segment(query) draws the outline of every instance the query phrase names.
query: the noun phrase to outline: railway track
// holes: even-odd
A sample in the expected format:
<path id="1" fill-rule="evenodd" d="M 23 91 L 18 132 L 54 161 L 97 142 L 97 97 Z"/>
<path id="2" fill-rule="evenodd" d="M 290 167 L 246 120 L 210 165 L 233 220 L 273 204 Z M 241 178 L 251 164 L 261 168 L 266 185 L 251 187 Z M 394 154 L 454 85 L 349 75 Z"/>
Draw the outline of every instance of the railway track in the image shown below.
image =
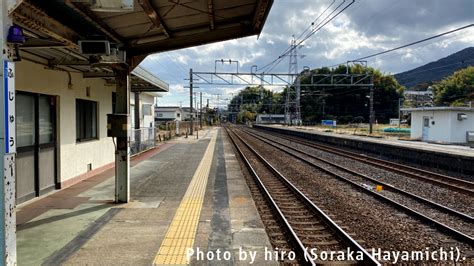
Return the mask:
<path id="1" fill-rule="evenodd" d="M 363 257 L 362 261 L 357 260 L 349 260 L 349 262 L 366 264 L 367 265 L 380 265 L 378 261 L 371 257 L 369 253 L 326 214 L 310 200 L 253 148 L 234 132 L 232 132 L 226 128 L 226 132 L 245 165 L 254 179 L 264 197 L 272 210 L 273 216 L 279 220 L 280 227 L 284 229 L 287 243 L 291 243 L 296 258 L 287 257 L 287 260 L 295 260 L 302 264 L 309 265 L 314 265 L 326 262 L 323 260 L 318 260 L 325 254 L 336 254 L 334 258 L 343 258 L 345 260 L 351 257 L 347 254 L 351 251 Z"/>
<path id="2" fill-rule="evenodd" d="M 361 178 L 368 180 L 375 184 L 382 184 L 384 188 L 408 197 L 420 202 L 430 208 L 434 208 L 451 216 L 448 219 L 452 225 L 460 225 L 464 228 L 470 228 L 473 223 L 473 217 L 461 212 L 455 210 L 400 189 L 388 184 L 381 182 L 370 177 L 356 172 L 321 158 L 319 158 L 307 152 L 263 136 L 252 133 L 247 130 L 239 129 L 250 136 L 259 140 L 312 166 L 354 186 L 375 197 L 380 199 L 403 211 L 408 213 L 424 221 L 434 225 L 443 232 L 469 244 L 474 244 L 473 237 L 469 234 L 473 232 L 466 233 L 445 224 L 429 216 L 433 216 L 433 211 L 429 211 L 425 208 L 423 212 L 416 210 L 398 202 L 380 193 L 363 186 L 357 178 Z M 334 168 L 326 167 L 308 160 L 304 156 L 317 160 L 329 165 Z M 334 169 L 339 169 L 357 177 L 355 178 L 337 173 Z"/>
<path id="3" fill-rule="evenodd" d="M 281 138 L 317 149 L 348 158 L 374 166 L 406 176 L 428 182 L 454 190 L 464 193 L 470 196 L 474 196 L 474 182 L 469 181 L 442 174 L 429 171 L 402 164 L 389 161 L 377 158 L 363 154 L 359 154 L 354 152 L 322 144 L 317 143 L 299 138 L 289 136 L 279 133 L 272 132 L 272 134 Z"/>

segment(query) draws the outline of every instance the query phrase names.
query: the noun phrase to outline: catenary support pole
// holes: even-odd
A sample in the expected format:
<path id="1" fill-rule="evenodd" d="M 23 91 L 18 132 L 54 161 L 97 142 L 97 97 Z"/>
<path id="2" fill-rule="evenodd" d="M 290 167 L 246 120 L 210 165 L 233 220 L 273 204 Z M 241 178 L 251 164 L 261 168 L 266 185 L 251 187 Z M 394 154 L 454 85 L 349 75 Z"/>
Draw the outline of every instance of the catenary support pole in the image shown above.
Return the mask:
<path id="1" fill-rule="evenodd" d="M 115 156 L 115 181 L 116 188 L 115 199 L 116 203 L 125 203 L 129 201 L 130 197 L 130 156 L 129 137 L 117 137 L 117 148 Z M 116 88 L 117 101 L 116 102 L 116 113 L 130 115 L 130 70 L 127 66 L 122 69 L 115 70 Z M 128 118 L 127 127 L 127 132 L 129 132 L 130 118 Z"/>
<path id="2" fill-rule="evenodd" d="M 200 92 L 200 108 L 199 115 L 200 127 L 202 130 L 202 92 Z"/>
<path id="3" fill-rule="evenodd" d="M 399 98 L 398 101 L 398 128 L 402 127 L 401 126 L 401 102 L 403 99 L 404 98 Z"/>
<path id="4" fill-rule="evenodd" d="M 374 114 L 374 105 L 373 107 L 374 99 L 374 86 L 370 86 L 370 105 L 369 124 L 369 133 L 372 134 L 373 132 Z"/>
<path id="5" fill-rule="evenodd" d="M 193 73 L 191 68 L 190 70 L 189 84 L 190 94 L 190 112 L 189 110 L 190 116 L 190 135 L 193 135 Z"/>
<path id="6" fill-rule="evenodd" d="M 14 48 L 7 44 L 8 29 L 12 26 L 12 21 L 8 14 L 8 7 L 13 5 L 12 1 L 0 1 L 0 27 L 1 31 L 0 38 L 0 42 L 2 46 L 2 58 L 1 85 L 3 96 L 0 102 L 0 118 L 1 128 L 0 138 L 2 138 L 0 146 L 0 166 L 3 171 L 4 178 L 0 183 L 0 207 L 2 211 L 0 219 L 0 248 L 1 258 L 0 265 L 17 265 L 16 242 L 16 214 L 15 209 L 16 193 L 15 188 L 16 174 L 15 170 L 16 156 L 16 137 L 15 90 L 15 64 L 13 61 Z"/>

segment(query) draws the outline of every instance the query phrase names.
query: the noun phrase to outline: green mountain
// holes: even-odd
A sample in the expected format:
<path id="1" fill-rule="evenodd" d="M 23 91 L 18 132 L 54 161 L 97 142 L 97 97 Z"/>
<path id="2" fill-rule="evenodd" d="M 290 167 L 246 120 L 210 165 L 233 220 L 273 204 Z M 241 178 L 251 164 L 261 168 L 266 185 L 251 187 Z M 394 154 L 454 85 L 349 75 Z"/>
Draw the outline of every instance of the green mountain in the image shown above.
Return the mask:
<path id="1" fill-rule="evenodd" d="M 439 81 L 460 69 L 470 66 L 474 66 L 474 47 L 470 47 L 433 62 L 429 63 L 411 70 L 394 75 L 399 83 L 409 89 L 415 89 L 415 86 L 422 84 L 427 84 L 421 87 L 426 87 L 434 82 Z"/>

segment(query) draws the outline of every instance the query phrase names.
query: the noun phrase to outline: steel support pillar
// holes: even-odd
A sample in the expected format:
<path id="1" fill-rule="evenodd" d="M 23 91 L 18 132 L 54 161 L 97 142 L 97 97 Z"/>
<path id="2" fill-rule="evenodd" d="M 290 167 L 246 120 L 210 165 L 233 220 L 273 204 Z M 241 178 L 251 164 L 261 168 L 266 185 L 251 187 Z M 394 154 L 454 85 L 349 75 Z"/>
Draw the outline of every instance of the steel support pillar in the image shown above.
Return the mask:
<path id="1" fill-rule="evenodd" d="M 0 42 L 2 49 L 2 69 L 0 72 L 1 80 L 2 96 L 0 102 L 0 139 L 1 137 L 0 146 L 0 169 L 3 169 L 3 179 L 0 183 L 0 207 L 1 211 L 0 220 L 0 265 L 17 265 L 16 242 L 16 208 L 15 204 L 16 198 L 15 184 L 16 178 L 15 168 L 16 158 L 16 140 L 15 89 L 15 65 L 13 61 L 13 57 L 14 51 L 13 47 L 7 44 L 8 29 L 12 25 L 12 21 L 8 14 L 8 8 L 14 4 L 12 1 L 0 1 Z"/>
<path id="2" fill-rule="evenodd" d="M 125 203 L 129 201 L 130 197 L 130 156 L 129 137 L 117 137 L 115 160 L 115 187 L 116 185 L 115 200 L 116 203 Z M 126 67 L 125 69 L 115 70 L 116 88 L 116 113 L 130 115 L 130 70 Z M 127 126 L 128 136 L 130 136 L 130 119 L 128 119 Z"/>
<path id="3" fill-rule="evenodd" d="M 141 144 L 141 140 L 140 121 L 140 102 L 139 95 L 140 97 L 140 92 L 136 91 L 138 92 L 134 92 L 134 126 L 135 132 L 134 136 L 135 142 L 135 148 L 137 152 L 139 151 Z"/>

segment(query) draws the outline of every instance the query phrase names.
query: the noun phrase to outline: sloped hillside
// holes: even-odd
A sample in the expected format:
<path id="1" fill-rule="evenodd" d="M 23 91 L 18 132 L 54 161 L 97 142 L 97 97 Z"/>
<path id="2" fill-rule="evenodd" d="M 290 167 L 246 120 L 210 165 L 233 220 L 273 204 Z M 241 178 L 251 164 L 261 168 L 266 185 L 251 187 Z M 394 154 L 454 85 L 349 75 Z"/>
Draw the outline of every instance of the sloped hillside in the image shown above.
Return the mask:
<path id="1" fill-rule="evenodd" d="M 446 57 L 411 70 L 397 74 L 396 73 L 395 77 L 400 84 L 404 86 L 408 89 L 411 89 L 417 85 L 423 83 L 428 83 L 438 81 L 452 74 L 457 70 L 464 68 L 470 65 L 474 66 L 474 47 L 469 47 L 450 55 Z"/>

